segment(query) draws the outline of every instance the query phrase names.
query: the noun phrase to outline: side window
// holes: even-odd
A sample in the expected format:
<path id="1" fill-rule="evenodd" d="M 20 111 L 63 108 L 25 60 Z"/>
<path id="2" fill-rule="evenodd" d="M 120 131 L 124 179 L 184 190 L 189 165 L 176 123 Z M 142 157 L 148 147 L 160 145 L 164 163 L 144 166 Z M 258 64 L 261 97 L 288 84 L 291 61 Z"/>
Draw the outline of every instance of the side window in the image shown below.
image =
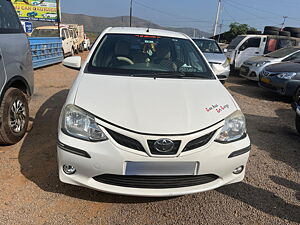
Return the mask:
<path id="1" fill-rule="evenodd" d="M 279 38 L 278 43 L 277 49 L 285 48 L 287 47 L 291 47 L 296 45 L 296 41 L 295 40 L 285 39 L 280 39 Z"/>
<path id="2" fill-rule="evenodd" d="M 6 0 L 4 1 L 0 1 L 0 33 L 22 33 L 24 32 L 17 15 L 14 8 L 11 3 L 11 2 Z"/>
<path id="3" fill-rule="evenodd" d="M 259 48 L 261 40 L 261 38 L 259 37 L 257 38 L 250 38 L 244 42 L 240 48 L 240 51 L 242 51 L 248 48 Z"/>

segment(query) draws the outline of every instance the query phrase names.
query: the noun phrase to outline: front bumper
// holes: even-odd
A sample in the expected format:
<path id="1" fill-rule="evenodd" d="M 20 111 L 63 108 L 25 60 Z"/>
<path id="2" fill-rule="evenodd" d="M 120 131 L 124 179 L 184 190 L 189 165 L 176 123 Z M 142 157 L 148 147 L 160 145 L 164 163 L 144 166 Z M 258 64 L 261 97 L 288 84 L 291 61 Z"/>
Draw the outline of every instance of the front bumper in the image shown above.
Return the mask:
<path id="1" fill-rule="evenodd" d="M 227 80 L 230 74 L 230 67 L 229 65 L 226 67 L 221 66 L 223 65 L 215 65 L 214 64 L 213 69 L 216 74 L 218 78 L 218 79 L 223 81 Z"/>
<path id="2" fill-rule="evenodd" d="M 214 126 L 206 131 L 184 137 L 183 144 L 198 135 L 202 135 L 215 129 L 218 130 L 207 144 L 199 148 L 173 156 L 150 157 L 147 153 L 136 151 L 120 145 L 114 141 L 108 133 L 104 130 L 105 134 L 110 138 L 107 141 L 95 143 L 76 139 L 59 132 L 59 142 L 85 152 L 91 157 L 86 157 L 75 154 L 61 147 L 61 143 L 57 148 L 58 155 L 59 177 L 62 182 L 85 187 L 101 191 L 123 195 L 148 196 L 160 197 L 165 196 L 175 196 L 206 191 L 228 184 L 242 181 L 245 175 L 245 168 L 241 174 L 233 174 L 233 170 L 240 166 L 246 166 L 249 155 L 250 145 L 250 141 L 248 136 L 241 140 L 226 144 L 218 143 L 214 141 L 220 130 L 220 124 L 219 127 Z M 102 175 L 127 175 L 126 166 L 129 162 L 152 163 L 176 163 L 177 166 L 184 165 L 195 162 L 197 165 L 192 175 L 213 175 L 218 177 L 210 182 L 197 185 L 172 188 L 144 188 L 130 187 L 122 185 L 114 185 L 97 181 L 96 178 Z M 62 169 L 63 165 L 73 165 L 76 169 L 76 173 L 71 175 L 65 174 Z M 162 170 L 156 174 L 147 174 L 156 176 L 167 175 Z M 178 171 L 172 176 L 182 175 L 179 168 L 173 168 Z M 232 155 L 233 152 L 243 149 L 245 150 L 237 155 Z M 160 137 L 142 137 L 148 139 L 159 138 Z M 168 137 L 174 139 L 179 137 Z"/>
<path id="3" fill-rule="evenodd" d="M 240 69 L 240 76 L 241 76 L 250 80 L 257 81 L 259 81 L 259 75 L 263 69 L 265 67 L 260 67 L 245 65 L 243 64 Z"/>
<path id="4" fill-rule="evenodd" d="M 294 80 L 290 79 L 285 79 L 279 78 L 276 76 L 269 76 L 267 77 L 260 75 L 259 80 L 259 86 L 263 88 L 278 94 L 289 97 L 293 97 L 295 94 L 299 85 L 299 81 Z"/>

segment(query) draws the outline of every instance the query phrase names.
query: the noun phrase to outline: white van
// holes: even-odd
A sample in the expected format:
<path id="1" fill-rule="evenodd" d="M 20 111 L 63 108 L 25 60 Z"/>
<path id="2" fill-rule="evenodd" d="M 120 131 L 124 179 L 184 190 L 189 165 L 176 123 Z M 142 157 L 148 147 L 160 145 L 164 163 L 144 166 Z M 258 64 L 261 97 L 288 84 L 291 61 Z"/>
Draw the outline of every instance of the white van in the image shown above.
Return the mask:
<path id="1" fill-rule="evenodd" d="M 248 59 L 255 56 L 261 56 L 268 53 L 272 52 L 281 48 L 295 46 L 300 45 L 300 38 L 272 35 L 240 35 L 233 39 L 227 48 L 226 56 L 227 56 L 230 62 L 231 67 L 235 69 L 240 69 L 241 65 Z"/>

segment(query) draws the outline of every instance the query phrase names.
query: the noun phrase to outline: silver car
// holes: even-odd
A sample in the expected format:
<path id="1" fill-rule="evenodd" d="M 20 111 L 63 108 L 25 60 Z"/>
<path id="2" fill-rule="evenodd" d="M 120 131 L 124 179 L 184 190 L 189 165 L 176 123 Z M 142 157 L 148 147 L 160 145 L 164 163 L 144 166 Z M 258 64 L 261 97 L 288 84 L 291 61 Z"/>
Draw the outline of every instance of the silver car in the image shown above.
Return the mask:
<path id="1" fill-rule="evenodd" d="M 33 73 L 31 52 L 28 40 L 25 34 L 16 12 L 10 1 L 0 0 L 0 88 L 1 92 L 0 93 L 0 144 L 13 144 L 21 140 L 26 132 L 29 119 L 28 101 L 33 92 Z"/>
<path id="2" fill-rule="evenodd" d="M 224 54 L 222 50 L 216 41 L 212 39 L 202 38 L 194 38 L 193 40 L 197 45 L 203 53 L 210 64 L 215 73 L 221 82 L 223 83 L 228 79 L 230 72 L 230 66 L 229 62 L 227 58 Z"/>
<path id="3" fill-rule="evenodd" d="M 296 47 L 291 47 L 283 48 L 265 55 L 261 56 L 253 57 L 245 61 L 241 67 L 240 72 L 240 76 L 244 77 L 250 80 L 258 81 L 259 79 L 259 75 L 263 70 L 266 66 L 268 66 L 272 64 L 283 62 L 290 61 L 300 60 L 300 46 L 294 46 Z"/>

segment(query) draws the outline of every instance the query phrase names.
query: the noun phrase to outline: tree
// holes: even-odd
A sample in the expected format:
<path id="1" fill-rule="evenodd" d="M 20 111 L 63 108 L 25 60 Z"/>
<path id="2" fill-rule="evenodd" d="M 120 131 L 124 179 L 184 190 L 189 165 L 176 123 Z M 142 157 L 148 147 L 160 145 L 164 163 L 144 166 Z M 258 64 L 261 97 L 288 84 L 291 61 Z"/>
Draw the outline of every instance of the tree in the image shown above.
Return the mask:
<path id="1" fill-rule="evenodd" d="M 236 22 L 229 24 L 230 29 L 229 32 L 233 35 L 231 36 L 235 36 L 245 34 L 249 31 L 256 31 L 256 28 L 251 27 L 247 24 L 241 24 Z"/>

